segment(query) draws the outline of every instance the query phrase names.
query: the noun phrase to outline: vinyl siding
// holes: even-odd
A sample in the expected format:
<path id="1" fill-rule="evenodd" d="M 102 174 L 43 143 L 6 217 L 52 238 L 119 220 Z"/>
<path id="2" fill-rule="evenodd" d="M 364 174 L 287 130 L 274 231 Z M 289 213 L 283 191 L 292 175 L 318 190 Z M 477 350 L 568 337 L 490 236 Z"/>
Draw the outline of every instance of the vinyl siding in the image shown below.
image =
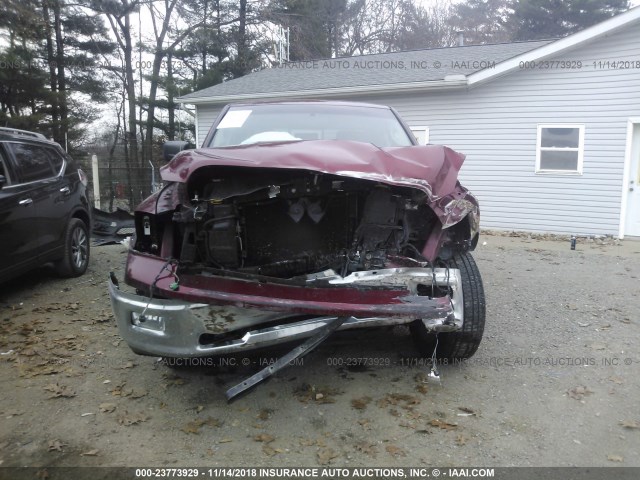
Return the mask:
<path id="1" fill-rule="evenodd" d="M 390 105 L 395 108 L 409 125 L 430 127 L 430 143 L 447 145 L 468 155 L 459 179 L 480 199 L 482 228 L 586 235 L 599 234 L 617 235 L 619 229 L 627 119 L 640 114 L 640 68 L 618 69 L 593 69 L 593 61 L 640 60 L 640 25 L 634 25 L 623 31 L 559 55 L 555 60 L 582 60 L 582 69 L 521 69 L 470 89 L 393 95 L 364 95 L 338 98 Z M 583 175 L 535 174 L 537 127 L 539 123 L 585 124 Z M 222 105 L 198 105 L 199 143 L 203 140 Z"/>
<path id="2" fill-rule="evenodd" d="M 222 109 L 223 105 L 204 105 L 197 105 L 197 109 L 196 113 L 198 121 L 197 124 L 197 135 L 196 142 L 198 147 L 202 146 L 202 144 L 215 120 Z"/>
<path id="3" fill-rule="evenodd" d="M 622 32 L 558 56 L 555 60 L 582 60 L 584 68 L 573 70 L 519 70 L 482 85 L 462 91 L 429 94 L 393 96 L 364 96 L 353 99 L 394 106 L 409 125 L 429 125 L 431 143 L 448 145 L 468 155 L 459 179 L 479 198 L 481 209 L 481 223 L 483 228 L 586 235 L 599 234 L 617 235 L 619 230 L 627 121 L 629 117 L 640 116 L 640 68 L 598 70 L 593 68 L 593 61 L 631 60 L 640 63 L 640 26 L 636 25 Z M 537 127 L 539 123 L 572 123 L 585 125 L 583 174 L 535 174 Z"/>

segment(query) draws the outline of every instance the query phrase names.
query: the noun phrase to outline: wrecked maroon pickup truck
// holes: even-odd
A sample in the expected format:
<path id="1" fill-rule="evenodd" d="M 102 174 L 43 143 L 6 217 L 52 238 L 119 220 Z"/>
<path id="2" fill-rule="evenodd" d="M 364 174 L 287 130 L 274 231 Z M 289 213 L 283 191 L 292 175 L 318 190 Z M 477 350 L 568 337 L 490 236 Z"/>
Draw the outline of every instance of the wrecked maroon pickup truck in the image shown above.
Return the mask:
<path id="1" fill-rule="evenodd" d="M 376 105 L 341 102 L 287 102 L 230 105 L 221 112 L 201 148 L 177 152 L 176 142 L 167 144 L 166 156 L 174 158 L 160 171 L 166 185 L 139 206 L 135 213 L 136 235 L 128 255 L 125 282 L 137 290 L 136 295 L 121 291 L 113 274 L 108 288 L 121 335 L 136 353 L 178 358 L 230 354 L 300 339 L 301 344 L 290 356 L 303 355 L 335 330 L 408 324 L 422 354 L 434 358 L 467 358 L 475 354 L 482 337 L 485 318 L 485 300 L 481 278 L 470 252 L 478 244 L 479 212 L 477 201 L 456 179 L 465 157 L 444 146 L 420 146 L 393 109 Z"/>

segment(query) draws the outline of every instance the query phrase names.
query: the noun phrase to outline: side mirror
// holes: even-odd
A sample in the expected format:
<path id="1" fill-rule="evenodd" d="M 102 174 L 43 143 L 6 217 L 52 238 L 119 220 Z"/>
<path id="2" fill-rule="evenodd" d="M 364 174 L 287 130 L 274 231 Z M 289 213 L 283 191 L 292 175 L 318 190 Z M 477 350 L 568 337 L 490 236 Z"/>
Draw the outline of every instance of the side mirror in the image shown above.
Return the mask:
<path id="1" fill-rule="evenodd" d="M 186 150 L 193 147 L 189 142 L 183 141 L 168 141 L 163 144 L 163 156 L 165 161 L 170 161 L 175 155 L 181 151 Z"/>
<path id="2" fill-rule="evenodd" d="M 7 180 L 5 176 L 4 175 L 0 175 L 0 189 L 5 185 L 7 184 Z"/>

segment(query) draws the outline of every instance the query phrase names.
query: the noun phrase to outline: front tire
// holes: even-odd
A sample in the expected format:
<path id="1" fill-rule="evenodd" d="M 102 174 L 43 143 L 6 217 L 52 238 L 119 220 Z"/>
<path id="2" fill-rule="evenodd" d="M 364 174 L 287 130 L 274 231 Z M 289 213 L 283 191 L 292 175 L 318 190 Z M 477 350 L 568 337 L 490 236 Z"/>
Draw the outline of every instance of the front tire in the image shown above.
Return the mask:
<path id="1" fill-rule="evenodd" d="M 87 225 L 81 220 L 77 218 L 72 218 L 68 224 L 65 231 L 64 242 L 64 251 L 62 259 L 56 263 L 57 272 L 64 277 L 75 277 L 83 275 L 87 270 L 89 261 L 90 253 L 89 234 Z"/>
<path id="2" fill-rule="evenodd" d="M 475 261 L 469 252 L 455 254 L 452 259 L 446 262 L 447 267 L 459 269 L 461 274 L 464 311 L 463 327 L 461 331 L 455 332 L 437 333 L 429 332 L 421 320 L 417 320 L 410 325 L 411 332 L 418 349 L 424 357 L 431 358 L 436 348 L 436 358 L 453 360 L 470 358 L 475 354 L 481 342 L 484 330 L 486 305 L 484 291 L 481 276 Z"/>

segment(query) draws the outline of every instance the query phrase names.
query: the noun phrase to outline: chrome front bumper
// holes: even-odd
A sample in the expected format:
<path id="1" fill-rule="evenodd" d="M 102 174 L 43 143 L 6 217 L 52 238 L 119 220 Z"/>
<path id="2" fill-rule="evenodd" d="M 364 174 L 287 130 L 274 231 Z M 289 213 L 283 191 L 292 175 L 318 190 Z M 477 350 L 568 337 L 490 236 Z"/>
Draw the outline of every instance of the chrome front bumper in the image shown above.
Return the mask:
<path id="1" fill-rule="evenodd" d="M 169 357 L 195 357 L 232 354 L 275 345 L 312 336 L 315 330 L 335 319 L 335 315 L 319 316 L 300 320 L 300 315 L 282 311 L 272 311 L 238 306 L 231 303 L 225 305 L 187 302 L 179 300 L 159 300 L 123 292 L 110 280 L 108 285 L 111 302 L 121 336 L 136 353 Z M 429 330 L 436 332 L 459 331 L 462 327 L 464 315 L 460 270 L 451 269 L 394 268 L 354 273 L 346 277 L 320 274 L 309 278 L 310 285 L 319 280 L 335 285 L 371 287 L 378 286 L 400 287 L 407 290 L 409 294 L 405 301 L 411 302 L 413 297 L 425 305 L 422 321 Z M 401 314 L 381 317 L 363 318 L 353 317 L 340 326 L 340 330 L 405 324 L 415 321 L 416 317 L 406 317 Z M 417 290 L 420 284 L 435 285 L 448 288 L 450 295 L 432 300 L 418 295 Z"/>

